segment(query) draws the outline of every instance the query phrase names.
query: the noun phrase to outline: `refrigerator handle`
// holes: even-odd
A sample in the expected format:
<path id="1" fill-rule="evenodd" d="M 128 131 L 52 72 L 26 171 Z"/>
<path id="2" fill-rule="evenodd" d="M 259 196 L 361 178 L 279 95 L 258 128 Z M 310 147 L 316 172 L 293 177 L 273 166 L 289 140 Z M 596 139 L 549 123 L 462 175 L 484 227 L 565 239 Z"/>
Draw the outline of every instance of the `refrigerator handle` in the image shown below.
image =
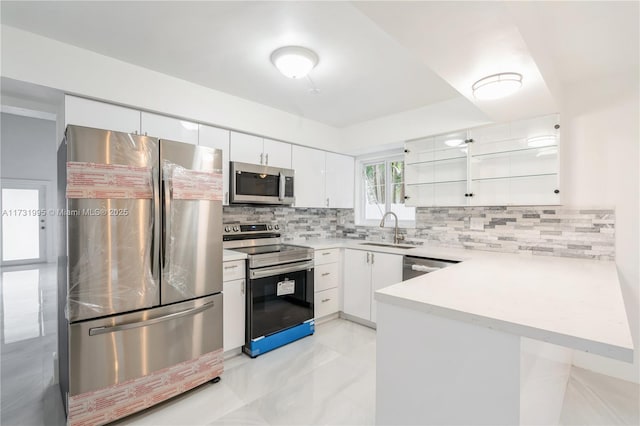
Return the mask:
<path id="1" fill-rule="evenodd" d="M 170 314 L 147 320 L 110 326 L 106 326 L 94 327 L 89 329 L 89 335 L 91 336 L 109 333 L 147 326 L 159 323 L 165 321 L 180 318 L 185 316 L 194 315 L 210 308 L 214 306 L 214 302 L 210 301 L 201 306 Z"/>
<path id="2" fill-rule="evenodd" d="M 164 269 L 166 261 L 166 254 L 167 240 L 168 240 L 171 227 L 170 217 L 171 205 L 171 192 L 169 186 L 168 180 L 163 180 L 163 188 L 164 192 L 163 197 L 163 205 L 164 209 L 163 214 L 163 226 L 162 233 L 163 237 L 162 246 L 162 265 Z"/>
<path id="3" fill-rule="evenodd" d="M 151 252 L 152 259 L 151 272 L 154 279 L 158 280 L 159 266 L 159 251 L 156 246 L 160 244 L 160 229 L 161 231 L 160 222 L 160 200 L 159 177 L 157 171 L 154 171 L 153 176 L 153 195 L 151 207 L 152 207 L 152 219 L 153 223 L 152 228 L 152 254 Z"/>

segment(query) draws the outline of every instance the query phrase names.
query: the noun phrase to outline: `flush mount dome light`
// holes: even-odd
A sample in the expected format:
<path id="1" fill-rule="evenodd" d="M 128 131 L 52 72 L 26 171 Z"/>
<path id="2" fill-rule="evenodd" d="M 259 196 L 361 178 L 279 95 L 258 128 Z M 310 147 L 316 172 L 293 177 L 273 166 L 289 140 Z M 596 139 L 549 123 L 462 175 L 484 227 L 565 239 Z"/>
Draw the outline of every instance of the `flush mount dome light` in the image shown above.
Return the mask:
<path id="1" fill-rule="evenodd" d="M 522 74 L 509 72 L 496 74 L 483 78 L 474 83 L 472 87 L 474 98 L 481 100 L 487 100 L 496 99 L 508 96 L 518 90 L 522 85 Z"/>
<path id="2" fill-rule="evenodd" d="M 306 48 L 298 46 L 286 46 L 276 49 L 271 55 L 271 61 L 278 70 L 284 75 L 289 78 L 295 79 L 304 77 L 318 64 L 318 57 L 316 53 Z"/>

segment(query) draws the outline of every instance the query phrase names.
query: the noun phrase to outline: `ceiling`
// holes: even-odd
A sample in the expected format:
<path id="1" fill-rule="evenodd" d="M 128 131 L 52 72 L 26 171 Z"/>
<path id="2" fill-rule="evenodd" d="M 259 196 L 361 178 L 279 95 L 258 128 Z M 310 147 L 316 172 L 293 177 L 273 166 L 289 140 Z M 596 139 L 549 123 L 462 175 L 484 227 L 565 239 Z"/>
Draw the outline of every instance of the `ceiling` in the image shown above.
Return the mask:
<path id="1" fill-rule="evenodd" d="M 591 1 L 558 1 L 500 2 L 488 1 L 254 2 L 97 2 L 21 2 L 1 1 L 2 23 L 67 43 L 337 127 L 342 127 L 431 105 L 436 106 L 454 98 L 467 103 L 497 122 L 559 111 L 567 91 L 601 94 L 583 98 L 600 102 L 604 97 L 640 90 L 639 2 Z M 310 74 L 311 80 L 290 80 L 281 75 L 269 61 L 270 52 L 283 45 L 304 45 L 318 52 L 320 63 Z M 523 74 L 523 89 L 506 99 L 478 102 L 471 93 L 471 84 L 483 76 L 512 70 Z M 321 93 L 309 93 L 314 85 Z"/>
<path id="2" fill-rule="evenodd" d="M 41 2 L 10 2 L 2 1 L 2 23 L 64 42 L 205 86 L 338 127 L 454 98 L 460 96 L 453 88 L 350 4 L 346 2 Z M 306 80 L 291 80 L 281 75 L 268 59 L 272 51 L 284 45 L 302 45 L 313 49 L 320 57 L 319 64 L 309 75 L 320 94 L 310 94 L 311 83 Z"/>

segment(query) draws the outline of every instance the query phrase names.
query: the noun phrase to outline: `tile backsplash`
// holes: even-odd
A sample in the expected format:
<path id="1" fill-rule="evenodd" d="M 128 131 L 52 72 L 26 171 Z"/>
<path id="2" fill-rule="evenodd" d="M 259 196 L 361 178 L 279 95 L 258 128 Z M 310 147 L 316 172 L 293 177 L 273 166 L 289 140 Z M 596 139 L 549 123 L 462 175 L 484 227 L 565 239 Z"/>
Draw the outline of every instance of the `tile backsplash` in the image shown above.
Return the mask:
<path id="1" fill-rule="evenodd" d="M 418 245 L 426 244 L 450 247 L 507 252 L 524 252 L 536 255 L 588 258 L 611 260 L 615 259 L 615 212 L 609 209 L 571 209 L 553 206 L 521 207 L 474 207 L 416 208 L 416 228 L 401 228 L 400 232 L 405 238 L 404 243 Z M 393 227 L 380 228 L 376 226 L 356 226 L 354 220 L 354 211 L 350 209 L 310 209 L 286 207 L 224 207 L 224 223 L 247 223 L 251 222 L 278 223 L 283 226 L 283 236 L 286 241 L 319 238 L 349 238 L 393 242 Z"/>

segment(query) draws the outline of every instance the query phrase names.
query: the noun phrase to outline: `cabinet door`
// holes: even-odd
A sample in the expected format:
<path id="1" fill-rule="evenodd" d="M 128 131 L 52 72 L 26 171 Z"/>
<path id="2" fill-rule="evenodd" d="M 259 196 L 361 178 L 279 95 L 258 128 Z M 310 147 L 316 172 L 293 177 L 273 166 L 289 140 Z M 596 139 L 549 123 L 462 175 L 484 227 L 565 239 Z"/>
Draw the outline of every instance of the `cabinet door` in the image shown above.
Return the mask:
<path id="1" fill-rule="evenodd" d="M 226 351 L 240 347 L 245 344 L 245 279 L 223 282 L 223 345 L 224 351 Z"/>
<path id="2" fill-rule="evenodd" d="M 370 295 L 371 305 L 371 321 L 376 322 L 376 304 L 374 296 L 375 291 L 379 290 L 385 287 L 401 282 L 402 280 L 403 256 L 383 253 L 372 253 L 371 258 L 372 274 L 371 272 L 372 285 L 371 283 L 372 290 Z"/>
<path id="3" fill-rule="evenodd" d="M 254 164 L 264 164 L 263 145 L 263 138 L 242 133 L 235 132 L 231 131 L 230 134 L 230 153 L 229 155 L 230 161 L 236 161 Z"/>
<path id="4" fill-rule="evenodd" d="M 204 125 L 199 125 L 199 145 L 222 150 L 223 154 L 223 161 L 222 165 L 223 171 L 223 192 L 224 196 L 223 201 L 223 205 L 229 205 L 229 144 L 230 132 L 227 130 Z"/>
<path id="5" fill-rule="evenodd" d="M 193 122 L 187 121 L 165 116 L 146 112 L 141 112 L 141 133 L 145 135 L 152 136 L 157 138 L 198 145 L 198 124 Z"/>
<path id="6" fill-rule="evenodd" d="M 328 205 L 332 208 L 354 208 L 354 184 L 355 176 L 354 157 L 326 152 L 326 166 L 325 170 L 326 186 L 325 192 L 328 199 Z"/>
<path id="7" fill-rule="evenodd" d="M 345 313 L 368 321 L 371 317 L 371 266 L 368 260 L 372 254 L 366 251 L 346 249 L 344 254 L 343 305 L 343 310 Z"/>
<path id="8" fill-rule="evenodd" d="M 65 125 L 76 125 L 115 131 L 130 133 L 140 133 L 140 111 L 123 107 L 67 95 L 65 98 Z"/>
<path id="9" fill-rule="evenodd" d="M 325 152 L 319 150 L 297 146 L 292 146 L 292 167 L 295 171 L 295 207 L 326 207 L 325 196 L 325 176 L 324 172 L 325 164 Z"/>
<path id="10" fill-rule="evenodd" d="M 264 164 L 269 166 L 290 169 L 292 168 L 292 145 L 287 143 L 272 140 L 264 138 Z"/>

